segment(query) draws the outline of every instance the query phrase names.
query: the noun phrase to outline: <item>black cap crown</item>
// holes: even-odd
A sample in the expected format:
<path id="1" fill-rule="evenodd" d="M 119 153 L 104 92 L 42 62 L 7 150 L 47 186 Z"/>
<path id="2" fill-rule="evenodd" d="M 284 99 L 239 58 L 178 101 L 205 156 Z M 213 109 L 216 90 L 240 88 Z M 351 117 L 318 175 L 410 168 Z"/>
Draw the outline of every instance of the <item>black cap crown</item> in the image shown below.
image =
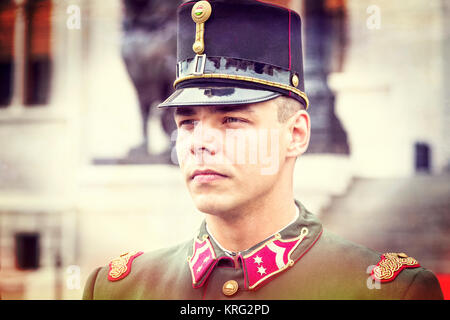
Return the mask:
<path id="1" fill-rule="evenodd" d="M 304 90 L 303 65 L 301 35 L 301 20 L 298 14 L 289 9 L 255 0 L 211 0 L 207 1 L 193 1 L 182 4 L 178 10 L 177 67 L 177 77 L 174 84 L 176 90 L 160 107 L 171 106 L 241 104 L 255 103 L 272 99 L 281 95 L 292 97 L 308 108 L 308 100 Z"/>

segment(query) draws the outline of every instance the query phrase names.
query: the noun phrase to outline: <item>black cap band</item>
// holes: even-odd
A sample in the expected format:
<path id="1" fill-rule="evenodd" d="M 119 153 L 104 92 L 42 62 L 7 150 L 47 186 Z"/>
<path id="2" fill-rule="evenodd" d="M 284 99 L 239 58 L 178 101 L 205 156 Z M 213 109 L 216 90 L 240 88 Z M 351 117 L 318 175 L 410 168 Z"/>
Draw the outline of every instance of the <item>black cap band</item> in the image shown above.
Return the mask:
<path id="1" fill-rule="evenodd" d="M 294 72 L 284 70 L 281 68 L 261 63 L 240 59 L 221 57 L 206 57 L 206 55 L 198 55 L 193 59 L 188 59 L 177 63 L 177 78 L 174 83 L 174 87 L 177 89 L 182 82 L 185 87 L 186 82 L 193 81 L 198 82 L 198 80 L 216 80 L 217 83 L 221 80 L 226 80 L 228 84 L 234 84 L 238 86 L 240 81 L 245 86 L 251 83 L 261 86 L 267 86 L 269 90 L 276 88 L 278 92 L 286 94 L 298 100 L 307 108 L 309 103 L 307 96 L 303 91 L 293 85 L 298 85 L 298 75 Z"/>

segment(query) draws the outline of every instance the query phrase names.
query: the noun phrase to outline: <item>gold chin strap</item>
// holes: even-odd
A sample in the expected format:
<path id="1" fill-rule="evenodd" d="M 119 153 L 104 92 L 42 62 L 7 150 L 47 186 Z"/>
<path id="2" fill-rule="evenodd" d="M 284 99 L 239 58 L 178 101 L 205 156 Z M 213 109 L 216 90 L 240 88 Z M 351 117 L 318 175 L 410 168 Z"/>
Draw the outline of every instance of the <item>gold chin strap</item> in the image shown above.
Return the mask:
<path id="1" fill-rule="evenodd" d="M 308 109 L 309 105 L 309 100 L 306 94 L 302 91 L 296 88 L 291 86 L 270 81 L 251 77 L 247 76 L 236 75 L 220 74 L 203 74 L 199 75 L 191 75 L 179 78 L 175 80 L 173 85 L 174 87 L 178 84 L 183 81 L 195 79 L 224 79 L 244 81 L 261 84 L 278 88 L 290 91 L 300 96 L 304 99 L 306 104 L 305 108 Z"/>

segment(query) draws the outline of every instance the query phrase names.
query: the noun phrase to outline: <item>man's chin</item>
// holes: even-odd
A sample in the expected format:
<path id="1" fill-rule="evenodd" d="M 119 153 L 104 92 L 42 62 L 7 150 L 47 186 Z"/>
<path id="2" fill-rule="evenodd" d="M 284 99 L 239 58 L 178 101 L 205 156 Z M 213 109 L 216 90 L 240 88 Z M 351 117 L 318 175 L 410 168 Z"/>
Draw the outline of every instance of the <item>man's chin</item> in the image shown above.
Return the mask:
<path id="1" fill-rule="evenodd" d="M 231 210 L 235 207 L 233 199 L 232 199 L 221 194 L 202 193 L 204 194 L 196 194 L 192 196 L 194 203 L 198 210 L 202 212 L 207 214 L 218 215 L 227 212 Z"/>

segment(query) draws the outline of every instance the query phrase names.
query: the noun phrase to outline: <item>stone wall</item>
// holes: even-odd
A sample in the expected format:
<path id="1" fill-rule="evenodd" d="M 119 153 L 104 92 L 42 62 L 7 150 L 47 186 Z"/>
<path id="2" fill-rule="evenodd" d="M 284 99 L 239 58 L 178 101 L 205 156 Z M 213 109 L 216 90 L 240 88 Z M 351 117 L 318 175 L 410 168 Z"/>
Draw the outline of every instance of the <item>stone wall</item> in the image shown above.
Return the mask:
<path id="1" fill-rule="evenodd" d="M 329 82 L 337 97 L 337 113 L 347 130 L 350 142 L 351 156 L 355 174 L 362 176 L 385 177 L 408 176 L 415 173 L 414 162 L 414 143 L 419 142 L 427 143 L 431 148 L 431 172 L 443 171 L 449 157 L 446 139 L 448 123 L 448 105 L 444 83 L 444 79 L 448 78 L 444 48 L 448 47 L 448 32 L 445 28 L 448 18 L 448 9 L 443 11 L 444 1 L 408 1 L 408 3 L 377 0 L 379 1 L 347 1 L 348 9 L 349 44 L 343 72 L 330 75 Z"/>

